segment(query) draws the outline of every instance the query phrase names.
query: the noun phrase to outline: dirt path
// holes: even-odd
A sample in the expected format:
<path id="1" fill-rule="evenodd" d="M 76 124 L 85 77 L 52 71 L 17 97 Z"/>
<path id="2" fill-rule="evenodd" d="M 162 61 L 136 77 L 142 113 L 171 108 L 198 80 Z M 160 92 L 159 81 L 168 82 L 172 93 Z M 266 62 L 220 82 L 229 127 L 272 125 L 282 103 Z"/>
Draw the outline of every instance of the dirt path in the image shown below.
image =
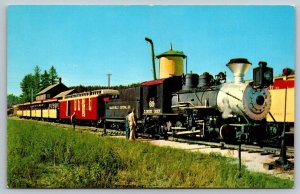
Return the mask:
<path id="1" fill-rule="evenodd" d="M 271 170 L 268 170 L 264 168 L 264 163 L 270 163 L 274 162 L 277 158 L 272 156 L 273 155 L 262 155 L 259 153 L 254 153 L 242 152 L 241 157 L 242 155 L 242 164 L 246 166 L 248 170 L 258 172 L 269 174 L 281 178 L 294 180 L 294 170 L 290 170 L 284 171 L 281 167 L 277 167 Z M 189 151 L 205 153 L 217 152 L 224 156 L 236 158 L 237 164 L 238 166 L 238 152 L 237 150 L 233 150 L 216 148 L 212 148 L 208 146 L 202 145 L 193 145 L 185 143 L 176 142 L 163 140 L 140 140 L 142 141 L 146 141 L 154 145 L 161 146 L 168 146 L 173 148 L 182 149 Z M 294 159 L 289 161 L 294 162 Z"/>

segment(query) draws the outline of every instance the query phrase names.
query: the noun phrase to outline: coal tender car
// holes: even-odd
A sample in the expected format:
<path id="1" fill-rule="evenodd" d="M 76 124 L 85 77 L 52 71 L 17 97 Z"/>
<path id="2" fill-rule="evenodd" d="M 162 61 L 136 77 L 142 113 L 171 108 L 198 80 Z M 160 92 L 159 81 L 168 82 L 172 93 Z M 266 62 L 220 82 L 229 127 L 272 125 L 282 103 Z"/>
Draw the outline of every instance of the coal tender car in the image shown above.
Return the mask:
<path id="1" fill-rule="evenodd" d="M 125 120 L 125 118 L 132 109 L 133 108 L 135 108 L 135 113 L 138 124 L 140 127 L 142 117 L 143 115 L 143 102 L 142 104 L 143 96 L 143 91 L 141 86 L 135 86 L 137 87 L 132 87 L 119 90 L 119 95 L 114 96 L 107 102 L 105 112 L 105 127 L 117 130 L 124 130 L 125 128 L 124 124 Z"/>

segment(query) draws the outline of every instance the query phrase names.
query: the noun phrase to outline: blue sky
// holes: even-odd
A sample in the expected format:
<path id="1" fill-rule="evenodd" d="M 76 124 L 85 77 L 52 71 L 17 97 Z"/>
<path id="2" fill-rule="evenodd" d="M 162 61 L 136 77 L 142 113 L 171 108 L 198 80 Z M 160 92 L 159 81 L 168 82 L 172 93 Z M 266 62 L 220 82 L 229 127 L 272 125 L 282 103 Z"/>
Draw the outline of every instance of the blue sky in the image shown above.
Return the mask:
<path id="1" fill-rule="evenodd" d="M 225 64 L 232 58 L 242 57 L 246 58 L 252 63 L 252 67 L 246 74 L 247 80 L 252 78 L 252 69 L 262 60 L 268 62 L 268 66 L 273 66 L 275 75 L 279 75 L 284 67 L 294 68 L 295 62 L 295 27 L 294 8 L 290 6 L 8 6 L 8 34 L 7 47 L 8 51 L 7 62 L 8 68 L 7 93 L 21 94 L 20 83 L 25 74 L 32 73 L 35 65 L 39 65 L 42 70 L 47 70 L 54 64 L 64 84 L 68 86 L 81 85 L 107 85 L 107 73 L 112 73 L 111 85 L 127 84 L 145 81 L 152 79 L 152 70 L 149 44 L 144 39 L 146 35 L 154 41 L 155 53 L 157 55 L 168 50 L 171 42 L 174 50 L 183 51 L 188 57 L 188 70 L 200 74 L 206 71 L 214 75 L 221 71 L 226 71 L 229 79 L 233 79 Z M 158 68 L 158 60 L 155 64 Z"/>

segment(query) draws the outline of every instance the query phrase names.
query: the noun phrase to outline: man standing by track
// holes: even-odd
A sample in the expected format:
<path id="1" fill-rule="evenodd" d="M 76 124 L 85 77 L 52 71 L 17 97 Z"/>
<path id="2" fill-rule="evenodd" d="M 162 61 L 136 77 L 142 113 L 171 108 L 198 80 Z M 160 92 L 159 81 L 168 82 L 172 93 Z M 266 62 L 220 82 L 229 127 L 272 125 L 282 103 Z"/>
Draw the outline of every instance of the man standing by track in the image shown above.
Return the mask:
<path id="1" fill-rule="evenodd" d="M 76 116 L 75 111 L 71 116 L 70 121 L 71 119 L 71 123 L 73 126 L 74 131 L 75 130 L 76 120 Z"/>
<path id="2" fill-rule="evenodd" d="M 128 116 L 129 125 L 130 131 L 130 135 L 129 140 L 134 141 L 135 139 L 136 124 L 135 113 L 135 109 L 133 108 L 131 112 Z"/>
<path id="3" fill-rule="evenodd" d="M 131 112 L 132 111 L 128 111 L 126 116 L 125 123 L 125 128 L 126 138 L 127 140 L 130 138 L 130 134 L 129 119 L 129 115 Z"/>

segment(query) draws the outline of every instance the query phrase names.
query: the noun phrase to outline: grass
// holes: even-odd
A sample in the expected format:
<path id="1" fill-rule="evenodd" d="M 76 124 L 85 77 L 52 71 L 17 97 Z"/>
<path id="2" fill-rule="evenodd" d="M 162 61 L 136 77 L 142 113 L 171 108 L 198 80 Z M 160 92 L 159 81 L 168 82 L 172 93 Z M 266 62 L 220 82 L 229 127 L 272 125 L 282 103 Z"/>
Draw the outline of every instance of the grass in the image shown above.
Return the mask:
<path id="1" fill-rule="evenodd" d="M 175 149 L 155 146 L 142 142 L 130 142 L 123 139 L 108 137 L 99 137 L 92 134 L 72 131 L 72 127 L 66 128 L 49 124 L 23 120 L 8 119 L 8 151 L 7 149 L 8 158 L 7 177 L 8 187 L 13 188 L 293 188 L 294 182 L 290 180 L 285 180 L 259 173 L 248 172 L 243 166 L 243 178 L 238 178 L 237 166 L 234 159 L 223 157 L 217 154 L 209 154 L 193 153 Z"/>

